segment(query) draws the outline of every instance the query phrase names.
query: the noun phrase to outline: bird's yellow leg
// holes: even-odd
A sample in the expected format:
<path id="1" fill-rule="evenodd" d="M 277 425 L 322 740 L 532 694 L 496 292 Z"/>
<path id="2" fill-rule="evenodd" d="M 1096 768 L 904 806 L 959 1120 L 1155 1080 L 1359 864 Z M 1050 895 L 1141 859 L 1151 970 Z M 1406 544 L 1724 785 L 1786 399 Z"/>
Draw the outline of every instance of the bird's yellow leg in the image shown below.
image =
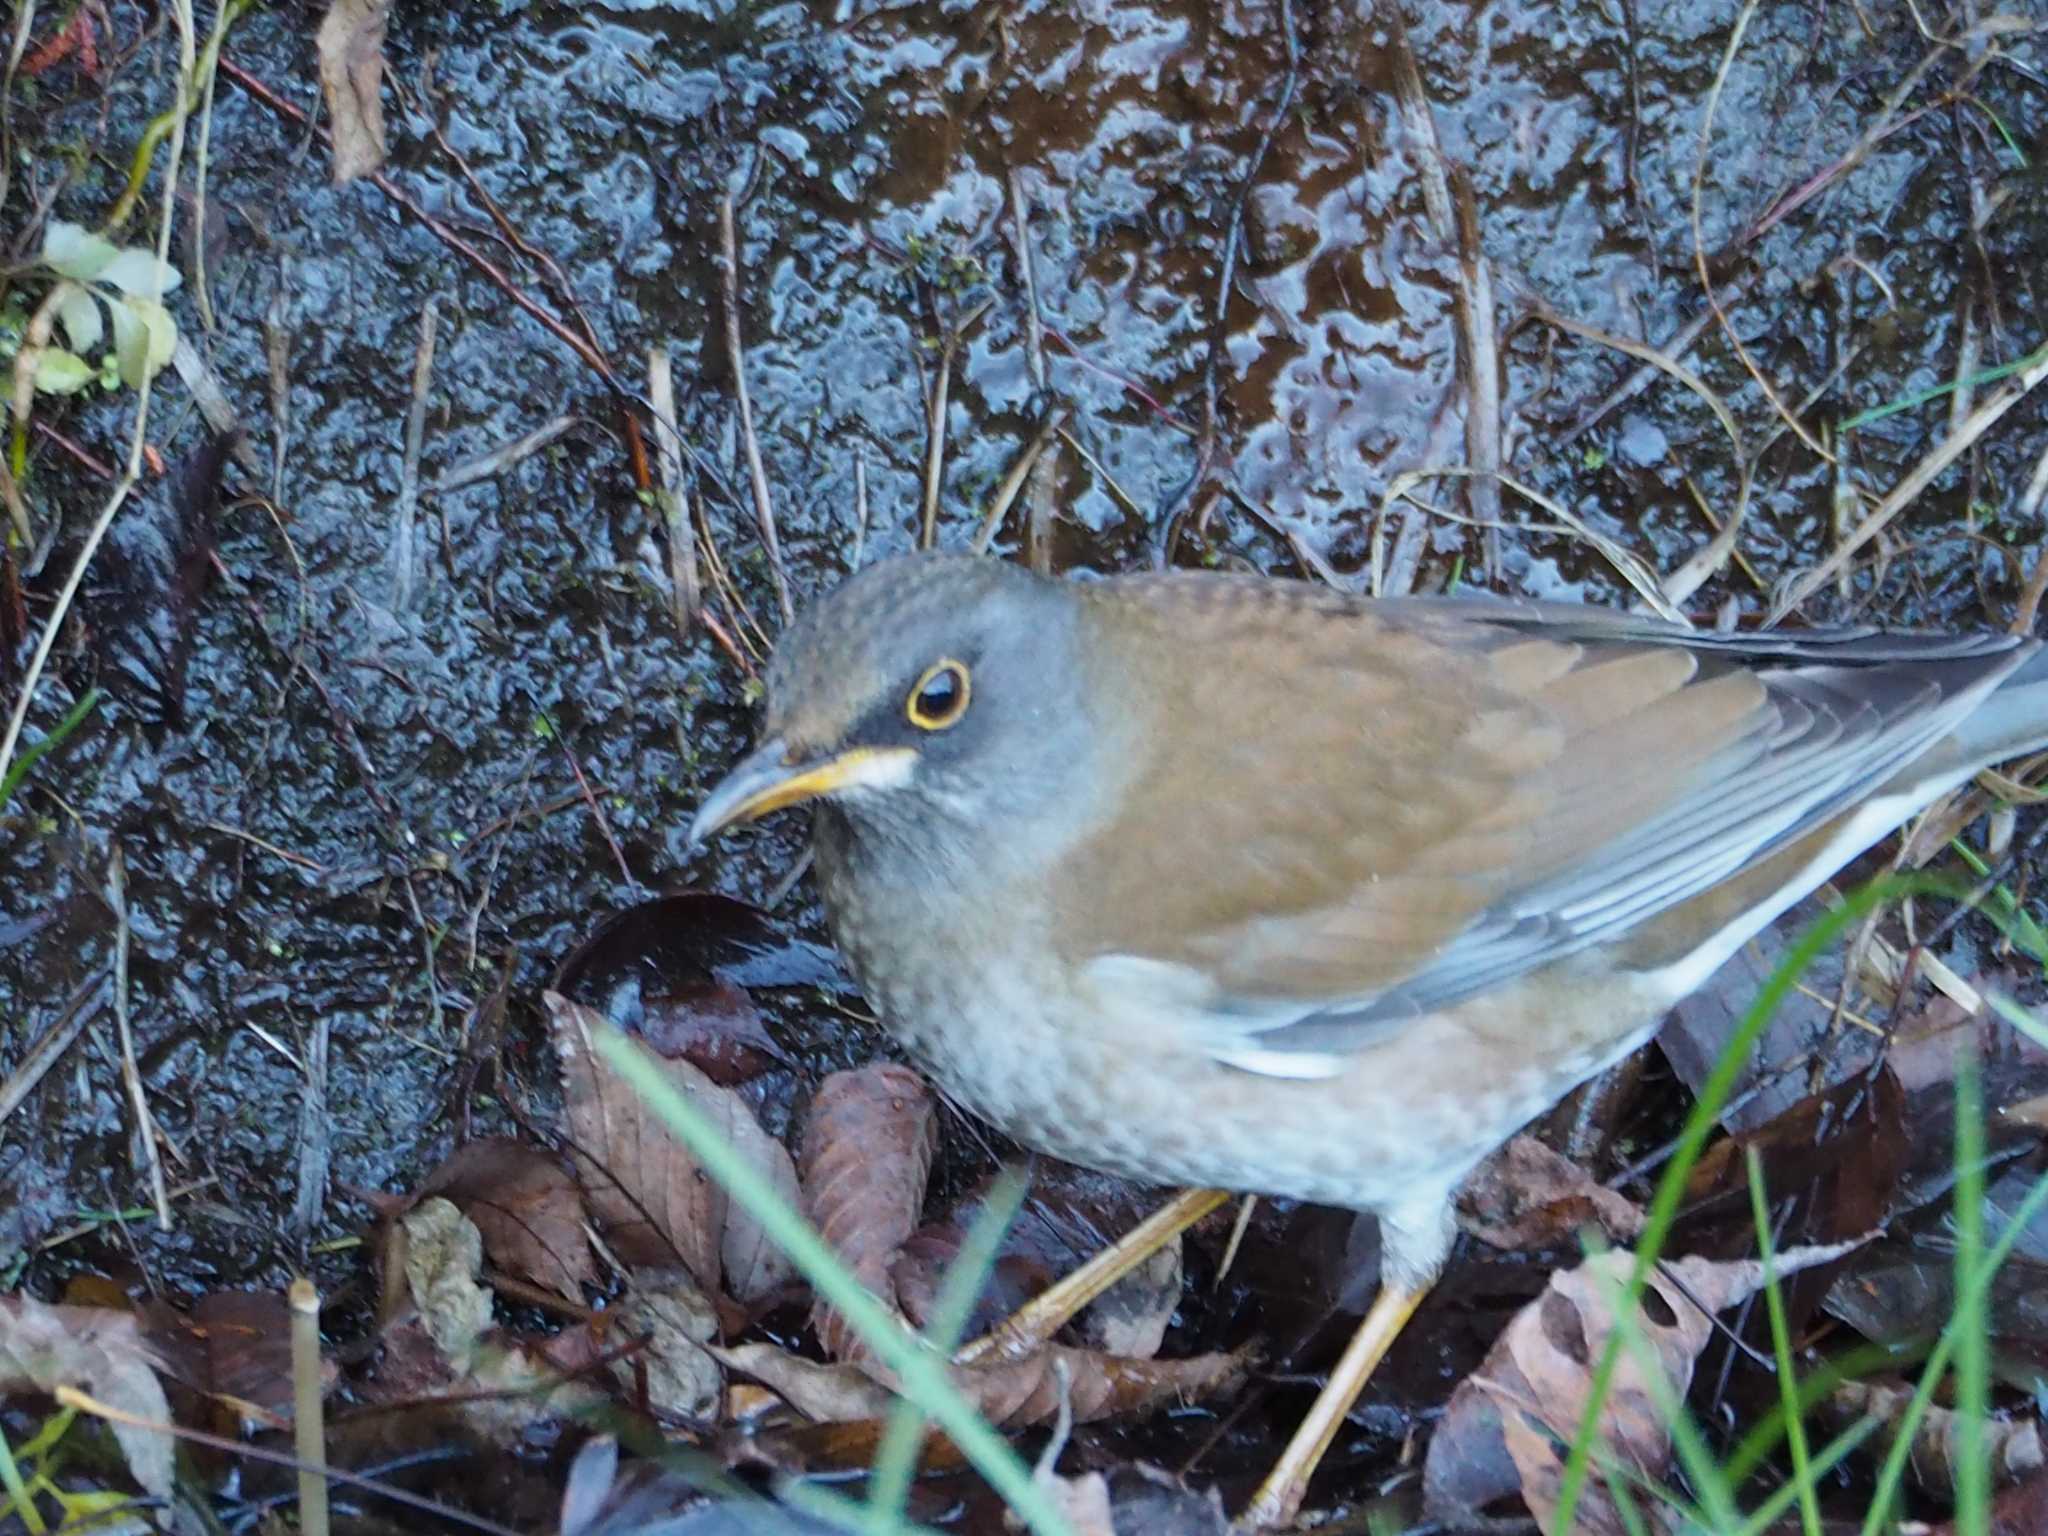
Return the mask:
<path id="1" fill-rule="evenodd" d="M 984 1336 L 962 1347 L 954 1357 L 957 1364 L 1026 1357 L 1048 1340 L 1078 1312 L 1182 1231 L 1231 1199 L 1227 1192 L 1209 1189 L 1185 1190 L 1118 1241 L 1041 1293 Z"/>
<path id="2" fill-rule="evenodd" d="M 1291 1525 L 1303 1501 L 1311 1476 L 1372 1373 L 1428 1293 L 1427 1288 L 1403 1290 L 1383 1286 L 1310 1410 L 1263 1484 L 1235 1523 L 1240 1534 L 1270 1530 Z"/>

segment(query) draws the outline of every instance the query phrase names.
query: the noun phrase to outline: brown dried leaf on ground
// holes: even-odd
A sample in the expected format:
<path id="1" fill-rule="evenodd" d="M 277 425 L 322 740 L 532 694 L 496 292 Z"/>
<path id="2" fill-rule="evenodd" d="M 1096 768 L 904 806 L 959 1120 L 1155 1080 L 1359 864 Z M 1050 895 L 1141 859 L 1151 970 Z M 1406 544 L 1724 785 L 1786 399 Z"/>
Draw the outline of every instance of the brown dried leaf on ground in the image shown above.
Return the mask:
<path id="1" fill-rule="evenodd" d="M 1494 1247 L 1506 1249 L 1551 1247 L 1570 1240 L 1585 1227 L 1597 1226 L 1614 1242 L 1632 1241 L 1642 1230 L 1644 1214 L 1634 1202 L 1596 1182 L 1585 1170 L 1532 1136 L 1516 1136 L 1470 1176 L 1459 1192 L 1459 1216 L 1465 1229 Z"/>
<path id="2" fill-rule="evenodd" d="M 917 1072 L 896 1064 L 878 1064 L 829 1076 L 814 1094 L 801 1148 L 801 1177 L 806 1215 L 864 1286 L 894 1306 L 891 1264 L 916 1228 L 937 1139 L 936 1106 L 931 1092 Z M 813 1324 L 825 1349 L 836 1360 L 858 1359 L 866 1353 L 855 1332 L 822 1300 L 813 1310 Z"/>
<path id="3" fill-rule="evenodd" d="M 1065 1370 L 1067 1395 L 1076 1421 L 1087 1422 L 1142 1413 L 1170 1402 L 1192 1401 L 1229 1391 L 1242 1382 L 1248 1366 L 1247 1354 L 1213 1354 L 1172 1361 L 1129 1360 L 1061 1346 L 1050 1346 L 1025 1360 L 955 1368 L 954 1382 L 982 1416 L 1000 1427 L 1015 1428 L 1052 1423 L 1058 1414 L 1062 1395 L 1061 1366 Z M 884 1417 L 895 1399 L 888 1375 L 877 1362 L 821 1365 L 765 1343 L 710 1350 L 719 1362 L 772 1388 L 802 1414 L 819 1421 L 841 1422 Z"/>
<path id="4" fill-rule="evenodd" d="M 1041 1466 L 1033 1480 L 1048 1491 L 1076 1536 L 1228 1536 L 1230 1525 L 1214 1488 L 1198 1494 L 1167 1473 L 1140 1462 L 1075 1477 L 1060 1476 Z"/>
<path id="5" fill-rule="evenodd" d="M 727 1293 L 745 1302 L 764 1296 L 788 1281 L 791 1267 L 750 1216 L 732 1203 L 684 1144 L 670 1136 L 658 1115 L 595 1053 L 592 1031 L 604 1023 L 599 1014 L 550 991 L 545 999 L 562 1070 L 567 1128 L 591 1215 L 619 1260 L 632 1267 L 682 1264 L 714 1300 L 723 1279 Z M 729 1144 L 794 1205 L 798 1200 L 796 1171 L 785 1148 L 762 1129 L 747 1103 L 685 1061 L 651 1058 L 675 1088 L 713 1122 Z"/>
<path id="6" fill-rule="evenodd" d="M 448 1200 L 429 1196 L 399 1220 L 393 1235 L 407 1306 L 393 1306 L 387 1297 L 385 1314 L 399 1319 L 384 1331 L 385 1347 L 369 1394 L 373 1401 L 393 1403 L 449 1396 L 465 1425 L 499 1445 L 517 1442 L 542 1418 L 590 1413 L 605 1405 L 605 1396 L 549 1359 L 545 1342 L 527 1340 L 494 1328 L 491 1294 L 479 1282 L 483 1241 L 474 1224 Z"/>
<path id="7" fill-rule="evenodd" d="M 1479 1370 L 1456 1388 L 1429 1450 L 1425 1473 L 1425 1508 L 1437 1519 L 1469 1518 L 1496 1500 L 1517 1493 L 1546 1528 L 1554 1514 L 1568 1448 L 1582 1423 L 1593 1376 L 1618 1326 L 1613 1304 L 1633 1268 L 1634 1254 L 1616 1250 L 1553 1273 L 1544 1294 L 1523 1308 L 1495 1343 Z M 1712 1314 L 1761 1290 L 1765 1273 L 1760 1262 L 1684 1258 L 1654 1268 L 1632 1326 L 1639 1338 L 1624 1341 L 1601 1417 L 1605 1455 L 1653 1480 L 1664 1475 L 1671 1451 L 1665 1423 L 1639 1346 L 1648 1345 L 1673 1398 L 1684 1398 L 1698 1354 L 1712 1335 Z M 1574 1529 L 1599 1536 L 1628 1530 L 1597 1477 L 1589 1481 L 1576 1509 Z M 1788 1250 L 1777 1257 L 1780 1276 L 1832 1261 L 1854 1244 Z M 1511 1461 L 1515 1480 L 1504 1480 Z"/>
<path id="8" fill-rule="evenodd" d="M 1953 1409 L 1929 1404 L 1914 1433 L 1907 1467 L 1917 1486 L 1940 1499 L 1954 1501 L 1965 1418 Z M 1980 1426 L 1982 1450 L 1996 1486 L 2009 1486 L 2048 1471 L 2048 1447 L 2044 1447 L 2039 1421 L 2031 1417 L 2011 1420 L 1993 1419 Z M 1830 1421 L 1843 1429 L 1866 1415 L 1882 1423 L 1879 1444 L 1890 1444 L 1915 1394 L 1911 1387 L 1897 1383 L 1843 1382 L 1828 1395 L 1823 1408 Z"/>
<path id="9" fill-rule="evenodd" d="M 962 1337 L 976 1338 L 988 1332 L 1063 1275 L 1087 1261 L 1152 1212 L 1158 1192 L 1050 1158 L 1034 1160 L 1028 1193 L 1000 1242 L 994 1265 L 972 1307 Z M 1143 1356 L 1158 1352 L 1154 1332 L 1163 1333 L 1179 1303 L 1179 1238 L 1167 1246 L 1171 1256 L 1120 1282 L 1082 1312 L 1075 1324 L 1076 1342 L 1110 1353 Z M 925 1223 L 905 1244 L 891 1264 L 890 1275 L 898 1304 L 918 1327 L 925 1326 L 940 1285 L 956 1259 L 964 1236 L 981 1216 L 993 1180 L 985 1180 L 963 1194 L 942 1219 Z"/>
<path id="10" fill-rule="evenodd" d="M 451 1202 L 437 1196 L 420 1201 L 400 1222 L 405 1242 L 402 1266 L 407 1289 L 421 1321 L 440 1352 L 458 1374 L 467 1370 L 483 1335 L 493 1326 L 492 1296 L 477 1280 L 482 1260 L 482 1240 L 478 1228 Z"/>
<path id="11" fill-rule="evenodd" d="M 283 1294 L 264 1291 L 217 1291 L 202 1296 L 183 1314 L 158 1301 L 139 1310 L 149 1344 L 160 1356 L 165 1377 L 200 1395 L 220 1410 L 219 1432 L 233 1436 L 250 1427 L 285 1428 L 291 1424 L 294 1405 L 288 1305 Z M 333 1361 L 322 1358 L 323 1386 L 331 1386 L 337 1374 Z"/>
<path id="12" fill-rule="evenodd" d="M 723 1386 L 722 1373 L 705 1348 L 718 1334 L 718 1313 L 684 1270 L 636 1272 L 626 1293 L 610 1310 L 617 1330 L 647 1339 L 646 1349 L 612 1367 L 621 1384 L 637 1387 L 644 1379 L 648 1408 L 665 1417 L 702 1420 L 716 1417 Z"/>
<path id="13" fill-rule="evenodd" d="M 0 1296 L 0 1394 L 28 1391 L 51 1393 L 59 1386 L 69 1386 L 152 1423 L 168 1424 L 171 1412 L 157 1373 L 157 1362 L 132 1315 L 108 1309 L 47 1305 L 24 1296 Z M 114 1422 L 111 1429 L 138 1484 L 151 1495 L 168 1501 L 174 1486 L 173 1439 L 167 1434 Z"/>
<path id="14" fill-rule="evenodd" d="M 448 1198 L 478 1226 L 485 1252 L 499 1269 L 543 1286 L 579 1303 L 583 1284 L 596 1282 L 596 1268 L 585 1231 L 583 1198 L 572 1175 L 555 1156 L 541 1148 L 511 1138 L 489 1137 L 464 1144 L 425 1181 L 420 1194 Z"/>
<path id="15" fill-rule="evenodd" d="M 736 1087 L 779 1065 L 791 1064 L 769 1033 L 749 994 L 734 982 L 715 976 L 706 981 L 645 998 L 638 1033 L 661 1057 L 685 1059 L 723 1087 Z"/>
<path id="16" fill-rule="evenodd" d="M 1993 1501 L 1988 1522 L 1980 1532 L 1959 1530 L 1960 1522 L 1949 1522 L 1933 1528 L 1923 1528 L 1926 1536 L 2038 1536 L 2048 1529 L 2048 1476 L 2036 1476 L 2028 1481 L 2006 1490 Z"/>
<path id="17" fill-rule="evenodd" d="M 315 37 L 320 81 L 332 125 L 332 167 L 337 185 L 379 169 L 386 157 L 386 141 L 380 94 L 389 0 L 333 0 Z"/>

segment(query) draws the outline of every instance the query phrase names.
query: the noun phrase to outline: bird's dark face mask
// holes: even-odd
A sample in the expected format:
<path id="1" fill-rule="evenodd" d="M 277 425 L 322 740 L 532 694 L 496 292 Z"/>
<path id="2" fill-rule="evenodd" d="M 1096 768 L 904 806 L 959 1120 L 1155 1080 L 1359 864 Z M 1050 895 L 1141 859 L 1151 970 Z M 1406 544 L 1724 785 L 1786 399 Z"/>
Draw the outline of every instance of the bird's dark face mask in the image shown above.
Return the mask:
<path id="1" fill-rule="evenodd" d="M 1072 698 L 1059 698 L 1074 623 L 1066 592 L 994 562 L 934 559 L 907 582 L 899 565 L 885 585 L 859 575 L 811 607 L 780 641 L 766 679 L 767 705 L 761 741 L 707 796 L 689 830 L 693 847 L 729 826 L 807 801 L 831 801 L 853 823 L 907 838 L 936 822 L 967 829 L 1005 818 L 1012 830 L 1085 747 L 1090 727 Z"/>

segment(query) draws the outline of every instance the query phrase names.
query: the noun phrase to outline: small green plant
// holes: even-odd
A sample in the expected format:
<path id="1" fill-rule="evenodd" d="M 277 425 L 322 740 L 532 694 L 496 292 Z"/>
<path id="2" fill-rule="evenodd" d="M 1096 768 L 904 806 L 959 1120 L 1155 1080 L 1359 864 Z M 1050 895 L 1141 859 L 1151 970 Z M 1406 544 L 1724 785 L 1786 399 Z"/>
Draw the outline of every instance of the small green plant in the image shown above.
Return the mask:
<path id="1" fill-rule="evenodd" d="M 161 300 L 178 286 L 181 276 L 146 247 L 120 247 L 77 224 L 52 220 L 35 266 L 57 280 L 45 306 L 52 306 L 69 348 L 47 341 L 35 355 L 34 386 L 38 393 L 68 396 L 97 382 L 108 391 L 124 385 L 135 389 L 169 362 L 177 340 L 177 327 Z M 95 358 L 110 330 L 112 347 Z"/>

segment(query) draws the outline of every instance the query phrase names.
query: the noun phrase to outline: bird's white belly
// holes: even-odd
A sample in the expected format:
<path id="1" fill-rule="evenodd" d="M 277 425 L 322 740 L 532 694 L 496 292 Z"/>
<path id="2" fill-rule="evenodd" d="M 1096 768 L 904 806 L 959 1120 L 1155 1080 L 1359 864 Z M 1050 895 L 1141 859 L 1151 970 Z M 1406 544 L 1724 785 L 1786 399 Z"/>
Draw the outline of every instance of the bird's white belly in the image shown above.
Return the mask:
<path id="1" fill-rule="evenodd" d="M 1022 984 L 998 964 L 973 977 L 975 1014 L 992 1023 L 962 1028 L 963 997 L 877 997 L 885 1023 L 907 1051 L 958 1103 L 1025 1145 L 1069 1161 L 1157 1184 L 1228 1188 L 1381 1212 L 1444 1196 L 1489 1151 L 1574 1086 L 1638 1043 L 1654 1019 L 1615 1020 L 1586 1044 L 1540 1062 L 1516 1061 L 1489 1045 L 1511 998 L 1491 997 L 1484 1030 L 1454 1012 L 1428 1018 L 1350 1059 L 1339 1075 L 1319 1080 L 1262 1076 L 1222 1064 L 1180 1042 L 1133 1040 L 1041 989 Z"/>

